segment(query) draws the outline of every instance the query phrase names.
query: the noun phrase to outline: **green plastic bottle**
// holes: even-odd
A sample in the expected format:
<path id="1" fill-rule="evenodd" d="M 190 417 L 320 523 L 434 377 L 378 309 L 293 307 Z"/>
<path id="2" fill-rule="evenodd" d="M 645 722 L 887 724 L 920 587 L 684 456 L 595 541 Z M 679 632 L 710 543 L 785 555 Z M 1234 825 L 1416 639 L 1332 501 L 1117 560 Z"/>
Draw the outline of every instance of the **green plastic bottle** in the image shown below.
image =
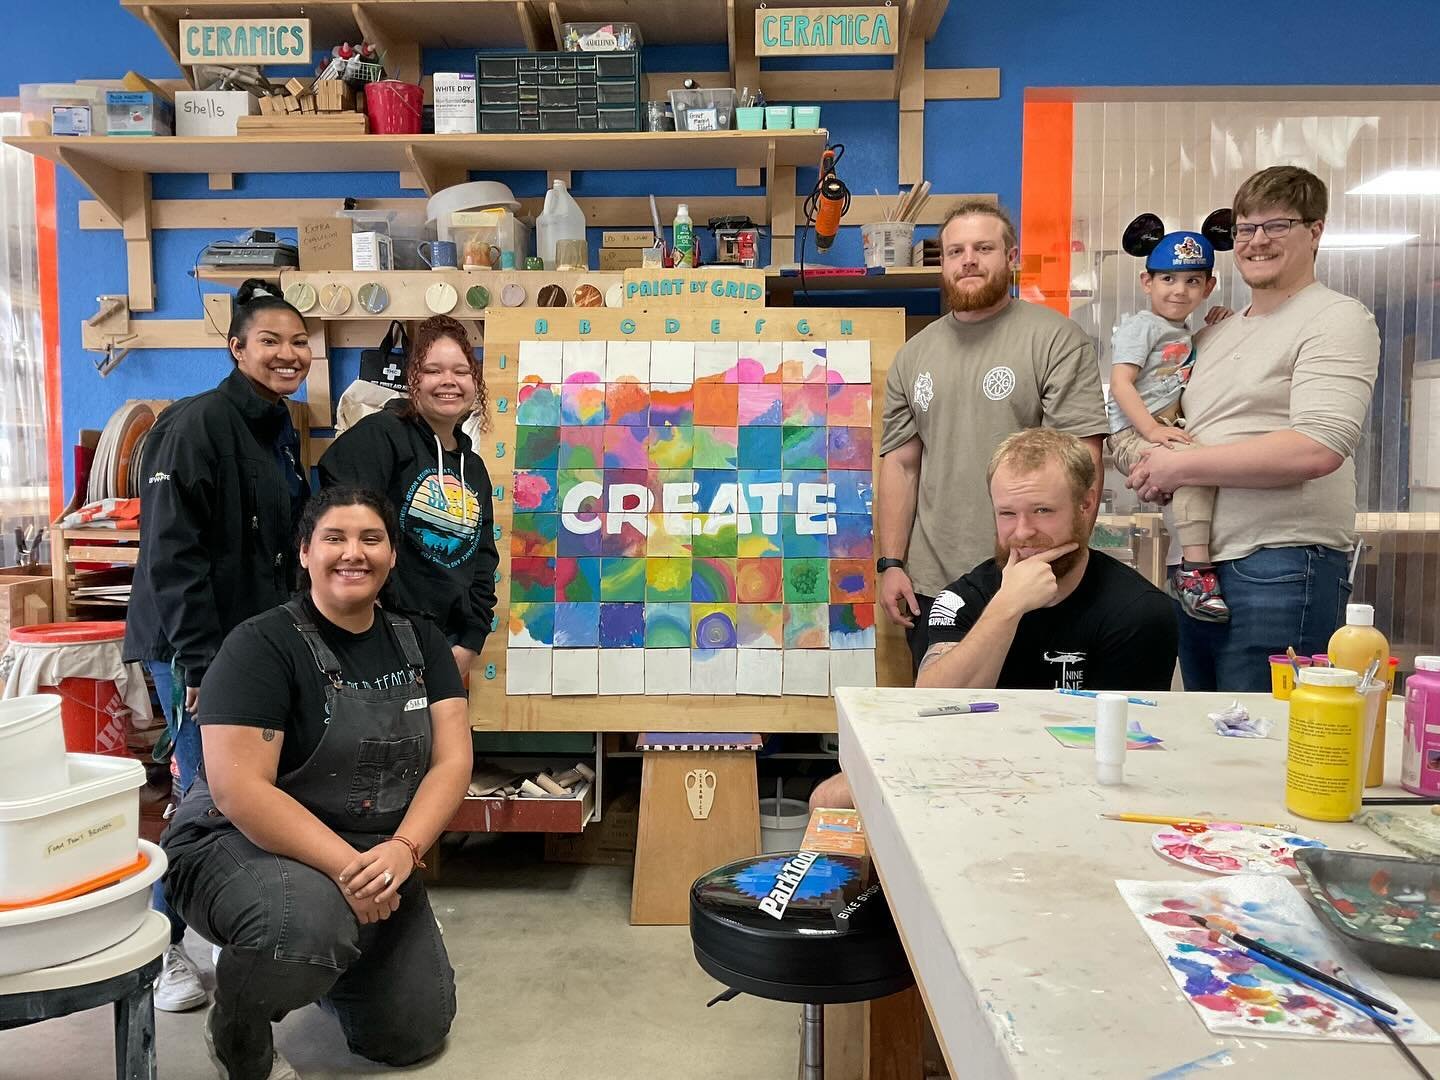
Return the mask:
<path id="1" fill-rule="evenodd" d="M 687 204 L 679 203 L 673 223 L 674 266 L 679 267 L 693 267 L 695 263 L 695 241 L 693 223 L 690 216 Z"/>

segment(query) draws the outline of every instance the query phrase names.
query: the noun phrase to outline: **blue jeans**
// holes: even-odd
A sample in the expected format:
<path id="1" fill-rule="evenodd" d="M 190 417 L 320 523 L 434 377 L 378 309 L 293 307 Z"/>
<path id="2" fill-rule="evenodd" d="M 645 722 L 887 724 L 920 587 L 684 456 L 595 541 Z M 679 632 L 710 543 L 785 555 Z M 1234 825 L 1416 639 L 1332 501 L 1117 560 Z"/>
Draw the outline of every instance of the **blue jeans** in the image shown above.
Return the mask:
<path id="1" fill-rule="evenodd" d="M 171 666 L 169 661 L 146 661 L 145 665 L 154 683 L 168 726 L 173 733 L 173 756 L 178 769 L 179 796 L 187 792 L 197 777 L 202 754 L 201 739 L 197 722 L 190 714 L 182 709 L 178 722 L 173 714 L 173 701 L 174 687 Z M 154 909 L 166 915 L 171 924 L 171 944 L 178 944 L 184 936 L 187 924 L 169 905 L 165 897 L 163 877 L 152 888 L 152 905 Z"/>
<path id="2" fill-rule="evenodd" d="M 1179 656 L 1185 688 L 1192 691 L 1269 692 L 1270 684 L 1268 656 L 1293 645 L 1301 657 L 1326 651 L 1331 634 L 1342 623 L 1350 592 L 1347 551 L 1314 546 L 1263 548 L 1241 559 L 1216 562 L 1219 583 L 1231 613 L 1229 623 L 1207 623 L 1181 613 Z"/>

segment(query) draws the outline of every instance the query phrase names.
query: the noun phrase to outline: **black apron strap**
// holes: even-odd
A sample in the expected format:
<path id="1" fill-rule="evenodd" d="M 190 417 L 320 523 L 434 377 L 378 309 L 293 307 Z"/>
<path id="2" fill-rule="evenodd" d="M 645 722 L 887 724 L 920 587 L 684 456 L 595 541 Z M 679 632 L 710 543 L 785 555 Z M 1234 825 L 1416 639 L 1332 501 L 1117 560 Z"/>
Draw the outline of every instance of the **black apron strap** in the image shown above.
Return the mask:
<path id="1" fill-rule="evenodd" d="M 387 611 L 383 613 L 401 647 L 407 663 L 417 677 L 423 676 L 424 659 L 413 624 L 410 620 L 401 615 Z"/>
<path id="2" fill-rule="evenodd" d="M 292 598 L 283 605 L 291 617 L 296 628 L 309 648 L 319 668 L 332 683 L 338 681 L 341 671 L 341 666 L 338 658 L 323 640 L 316 626 L 305 611 L 300 601 Z"/>

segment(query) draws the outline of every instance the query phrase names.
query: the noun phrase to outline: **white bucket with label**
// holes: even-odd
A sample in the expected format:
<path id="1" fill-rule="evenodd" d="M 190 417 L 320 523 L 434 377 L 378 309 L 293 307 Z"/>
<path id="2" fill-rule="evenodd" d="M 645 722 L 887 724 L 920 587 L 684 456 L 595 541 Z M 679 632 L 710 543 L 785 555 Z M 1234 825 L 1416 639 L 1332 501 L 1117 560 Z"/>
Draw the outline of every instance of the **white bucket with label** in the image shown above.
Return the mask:
<path id="1" fill-rule="evenodd" d="M 861 233 L 864 262 L 867 267 L 907 267 L 912 265 L 912 254 L 915 223 L 894 221 L 862 224 Z"/>
<path id="2" fill-rule="evenodd" d="M 807 827 L 810 813 L 808 803 L 802 800 L 785 798 L 765 798 L 760 800 L 759 809 L 762 853 L 793 851 L 799 849 Z"/>
<path id="3" fill-rule="evenodd" d="M 61 698 L 54 694 L 38 694 L 0 700 L 0 802 L 50 795 L 65 788 L 69 784 L 61 709 Z"/>
<path id="4" fill-rule="evenodd" d="M 0 904 L 26 904 L 124 868 L 138 859 L 139 791 L 145 781 L 145 767 L 137 760 L 106 755 L 73 754 L 67 756 L 70 782 L 54 793 L 17 800 L 0 800 Z"/>

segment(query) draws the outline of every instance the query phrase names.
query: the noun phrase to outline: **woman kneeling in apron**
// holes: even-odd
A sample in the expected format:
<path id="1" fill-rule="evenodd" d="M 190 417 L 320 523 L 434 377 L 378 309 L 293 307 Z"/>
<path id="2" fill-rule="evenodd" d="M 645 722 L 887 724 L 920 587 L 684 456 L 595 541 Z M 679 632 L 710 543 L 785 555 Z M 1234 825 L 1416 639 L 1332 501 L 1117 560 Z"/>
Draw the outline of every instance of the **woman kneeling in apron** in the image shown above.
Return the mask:
<path id="1" fill-rule="evenodd" d="M 428 620 L 412 621 L 376 605 L 395 560 L 396 518 L 383 495 L 339 486 L 309 501 L 300 526 L 301 591 L 297 597 L 243 623 L 228 635 L 203 681 L 199 711 L 205 766 L 161 841 L 172 863 L 165 880 L 168 899 L 202 937 L 220 946 L 215 1003 L 205 1022 L 205 1038 L 223 1078 L 262 1080 L 296 1075 L 273 1049 L 271 1024 L 292 1010 L 319 1001 L 338 1017 L 352 1052 L 387 1065 L 409 1065 L 440 1051 L 455 1013 L 454 975 L 419 875 L 420 854 L 437 839 L 464 797 L 473 762 L 464 690 L 447 642 Z"/>

